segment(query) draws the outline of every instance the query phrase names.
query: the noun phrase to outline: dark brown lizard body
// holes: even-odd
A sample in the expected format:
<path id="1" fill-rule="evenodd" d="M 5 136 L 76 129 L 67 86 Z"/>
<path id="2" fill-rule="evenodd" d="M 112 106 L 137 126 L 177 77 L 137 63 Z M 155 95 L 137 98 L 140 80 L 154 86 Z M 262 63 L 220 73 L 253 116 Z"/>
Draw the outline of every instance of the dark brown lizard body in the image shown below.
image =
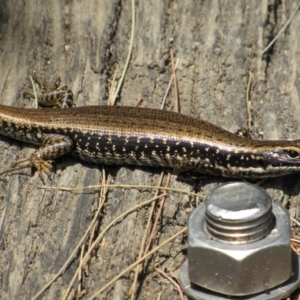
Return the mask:
<path id="1" fill-rule="evenodd" d="M 265 178 L 279 176 L 300 171 L 300 140 L 290 140 L 275 141 L 253 140 L 237 136 L 221 128 L 202 120 L 171 112 L 152 109 L 114 106 L 98 106 L 76 107 L 65 109 L 29 109 L 17 108 L 0 105 L 0 134 L 26 142 L 42 146 L 28 159 L 29 165 L 47 173 L 51 165 L 46 161 L 70 152 L 75 156 L 85 161 L 101 164 L 152 166 L 168 167 L 179 171 L 190 171 L 230 177 Z"/>

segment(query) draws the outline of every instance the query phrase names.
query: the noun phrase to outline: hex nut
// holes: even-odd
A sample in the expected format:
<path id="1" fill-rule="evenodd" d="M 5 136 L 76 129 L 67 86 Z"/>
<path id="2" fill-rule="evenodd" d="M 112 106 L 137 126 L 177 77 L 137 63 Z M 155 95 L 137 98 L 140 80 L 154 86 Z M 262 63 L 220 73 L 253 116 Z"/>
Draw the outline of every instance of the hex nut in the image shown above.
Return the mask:
<path id="1" fill-rule="evenodd" d="M 288 280 L 292 274 L 292 258 L 290 244 L 290 234 L 289 230 L 290 226 L 289 215 L 287 211 L 276 204 L 272 204 L 276 222 L 275 226 L 269 235 L 262 239 L 251 243 L 241 244 L 232 244 L 219 240 L 208 233 L 205 223 L 205 205 L 199 206 L 190 216 L 188 223 L 189 230 L 188 237 L 188 270 L 189 278 L 191 283 L 213 291 L 231 296 L 237 296 L 248 295 L 268 290 Z"/>

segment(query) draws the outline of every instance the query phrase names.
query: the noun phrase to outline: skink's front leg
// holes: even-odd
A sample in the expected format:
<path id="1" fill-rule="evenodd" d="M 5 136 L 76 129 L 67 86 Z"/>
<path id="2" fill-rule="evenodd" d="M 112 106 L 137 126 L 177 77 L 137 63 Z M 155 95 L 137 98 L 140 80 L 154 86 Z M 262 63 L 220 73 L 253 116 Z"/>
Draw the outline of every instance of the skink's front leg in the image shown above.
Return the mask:
<path id="1" fill-rule="evenodd" d="M 0 174 L 1 175 L 15 170 L 19 170 L 24 168 L 33 167 L 37 169 L 39 175 L 43 180 L 43 173 L 50 175 L 50 170 L 53 166 L 48 161 L 56 158 L 70 152 L 72 149 L 74 144 L 72 140 L 68 137 L 63 135 L 57 134 L 44 134 L 42 140 L 42 144 L 28 159 L 21 160 L 15 163 L 13 167 L 1 173 Z"/>

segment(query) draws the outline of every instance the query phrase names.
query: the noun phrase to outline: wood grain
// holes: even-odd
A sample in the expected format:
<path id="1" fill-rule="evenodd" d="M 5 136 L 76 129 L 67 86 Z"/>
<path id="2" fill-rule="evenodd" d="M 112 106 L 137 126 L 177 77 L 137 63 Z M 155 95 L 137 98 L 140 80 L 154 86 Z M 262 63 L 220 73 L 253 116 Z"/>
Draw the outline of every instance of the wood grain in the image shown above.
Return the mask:
<path id="1" fill-rule="evenodd" d="M 261 56 L 261 51 L 277 33 L 296 7 L 296 2 L 257 1 L 152 1 L 136 1 L 136 25 L 132 57 L 118 101 L 118 105 L 133 105 L 140 95 L 144 95 L 142 106 L 159 108 L 171 76 L 170 51 L 171 47 L 179 60 L 177 74 L 181 112 L 207 120 L 232 132 L 247 125 L 246 92 L 250 70 L 254 79 L 250 95 L 251 99 L 253 125 L 256 135 L 262 131 L 265 139 L 300 138 L 299 74 L 300 46 L 299 42 L 300 18 L 299 12 L 286 32 L 281 36 L 267 55 Z M 119 78 L 126 58 L 131 28 L 131 1 L 102 0 L 98 1 L 29 1 L 5 0 L 0 2 L 0 103 L 20 107 L 34 107 L 33 101 L 22 97 L 22 92 L 30 86 L 29 77 L 34 71 L 50 83 L 58 74 L 74 93 L 77 106 L 106 104 L 111 80 L 116 70 Z M 84 233 L 93 217 L 99 198 L 99 192 L 71 192 L 42 190 L 37 187 L 42 184 L 37 174 L 29 177 L 29 171 L 6 176 L 0 183 L 0 299 L 29 299 L 56 274 Z M 108 232 L 90 261 L 88 276 L 83 276 L 82 286 L 88 293 L 81 299 L 86 299 L 123 269 L 136 260 L 149 209 L 144 208 L 128 216 Z M 186 239 L 182 237 L 161 249 L 146 265 L 138 284 L 136 299 L 156 299 L 161 291 L 161 299 L 178 299 L 178 294 L 171 284 L 152 269 L 157 266 L 176 278 L 181 265 L 186 258 Z M 101 167 L 77 161 L 71 157 L 58 159 L 52 178 L 45 182 L 50 186 L 77 187 L 101 183 Z M 196 204 L 192 197 L 171 193 L 167 199 L 154 244 L 160 243 L 185 226 L 188 214 Z M 98 232 L 123 211 L 153 196 L 153 191 L 116 189 L 108 192 L 105 208 L 102 213 Z M 263 184 L 275 201 L 289 207 L 292 215 L 298 218 L 299 188 L 299 176 L 270 180 Z M 160 170 L 108 167 L 108 183 L 157 185 Z M 18 159 L 28 157 L 35 148 L 1 136 L 0 141 L 1 170 L 8 168 Z M 66 272 L 43 294 L 42 299 L 60 299 L 78 264 L 77 256 Z M 133 276 L 131 272 L 101 295 L 99 299 L 127 299 Z M 206 194 L 217 184 L 226 180 L 212 177 L 200 181 L 196 188 Z M 194 189 L 195 185 L 178 181 L 172 176 L 170 186 L 188 191 Z M 174 106 L 173 89 L 168 96 L 166 109 L 172 110 Z"/>

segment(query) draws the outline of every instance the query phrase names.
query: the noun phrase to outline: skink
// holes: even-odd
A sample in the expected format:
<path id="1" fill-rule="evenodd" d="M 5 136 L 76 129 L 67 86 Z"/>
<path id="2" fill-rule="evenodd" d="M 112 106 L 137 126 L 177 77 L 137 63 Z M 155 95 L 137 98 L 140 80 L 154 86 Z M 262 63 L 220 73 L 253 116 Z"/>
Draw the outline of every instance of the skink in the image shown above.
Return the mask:
<path id="1" fill-rule="evenodd" d="M 32 109 L 18 108 L 0 105 L 0 134 L 19 140 L 40 146 L 30 157 L 18 163 L 25 163 L 24 167 L 36 167 L 42 177 L 43 172 L 48 174 L 51 165 L 48 161 L 70 152 L 76 157 L 82 160 L 98 164 L 115 165 L 131 165 L 161 167 L 167 167 L 179 172 L 189 171 L 228 177 L 263 178 L 280 176 L 300 171 L 300 140 L 256 140 L 240 137 L 208 122 L 195 118 L 172 112 L 152 109 L 115 106 L 98 106 L 76 107 L 61 109 L 46 108 L 42 109 Z"/>

